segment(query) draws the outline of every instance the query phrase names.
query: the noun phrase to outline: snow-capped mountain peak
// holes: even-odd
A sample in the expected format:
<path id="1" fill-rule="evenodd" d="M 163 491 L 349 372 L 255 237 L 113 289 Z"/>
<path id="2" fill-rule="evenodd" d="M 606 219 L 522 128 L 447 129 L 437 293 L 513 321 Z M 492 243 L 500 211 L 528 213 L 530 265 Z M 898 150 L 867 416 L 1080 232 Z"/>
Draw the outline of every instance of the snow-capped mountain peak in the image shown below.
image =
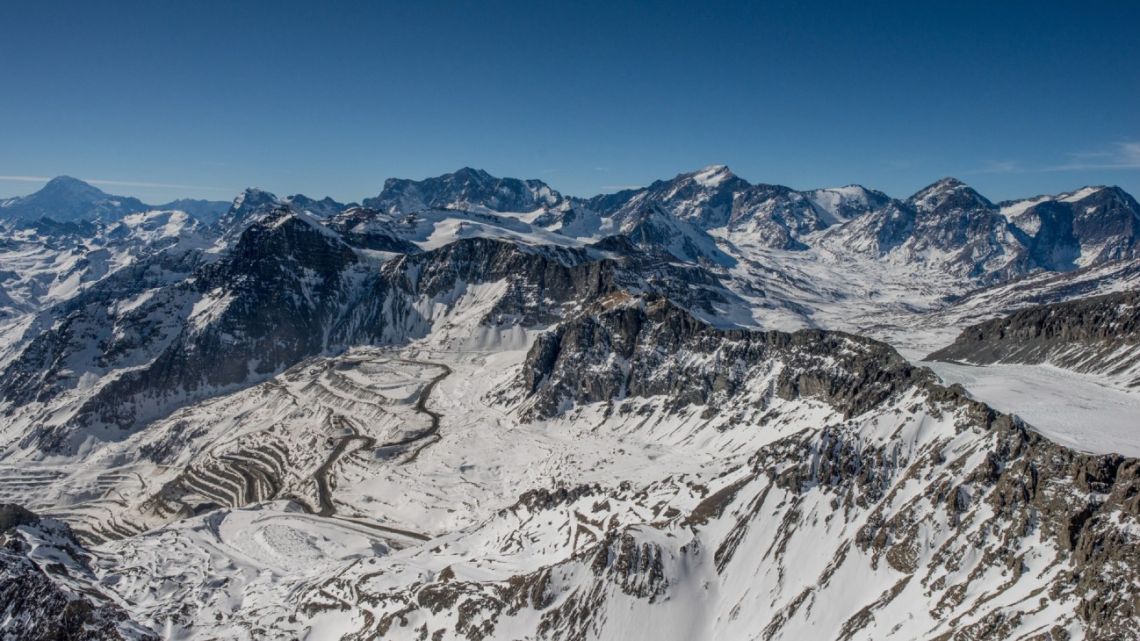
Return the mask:
<path id="1" fill-rule="evenodd" d="M 857 216 L 885 206 L 891 199 L 884 193 L 864 187 L 860 185 L 851 184 L 840 187 L 822 188 L 809 191 L 804 193 L 812 203 L 832 217 L 832 224 L 845 222 Z"/>
<path id="2" fill-rule="evenodd" d="M 69 176 L 59 176 L 49 181 L 42 189 L 30 195 L 7 200 L 0 204 L 0 217 L 24 221 L 48 218 L 60 222 L 72 222 L 82 220 L 113 220 L 128 214 L 149 210 L 149 206 L 134 198 L 107 194 L 98 188 L 83 181 Z"/>
<path id="3" fill-rule="evenodd" d="M 683 261 L 700 262 L 707 261 L 720 266 L 734 266 L 735 261 L 718 248 L 715 241 L 709 234 L 685 221 L 677 219 L 666 212 L 657 203 L 650 203 L 625 219 L 620 228 L 620 232 L 642 249 L 663 251 Z"/>
<path id="4" fill-rule="evenodd" d="M 482 184 L 496 179 L 484 170 L 465 166 L 454 172 L 453 175 L 457 180 L 464 181 L 471 181 Z"/>
<path id="5" fill-rule="evenodd" d="M 233 200 L 232 205 L 234 209 L 250 206 L 255 203 L 265 202 L 268 200 L 277 200 L 277 197 L 271 193 L 255 187 L 247 187 Z"/>
<path id="6" fill-rule="evenodd" d="M 498 178 L 483 170 L 464 167 L 452 173 L 420 180 L 386 179 L 382 192 L 377 197 L 365 199 L 362 204 L 367 207 L 390 213 L 410 213 L 426 209 L 470 209 L 500 212 L 532 212 L 539 209 L 554 207 L 564 201 L 563 196 L 542 181 L 534 179 Z"/>
<path id="7" fill-rule="evenodd" d="M 255 187 L 249 187 L 242 191 L 233 201 L 228 211 L 219 218 L 218 227 L 224 230 L 228 230 L 244 226 L 247 222 L 279 205 L 284 204 L 274 194 Z"/>
<path id="8" fill-rule="evenodd" d="M 109 197 L 106 193 L 94 186 L 71 176 L 62 175 L 54 178 L 45 184 L 39 193 L 44 197 L 57 198 L 66 198 L 80 200 L 84 199 L 94 201 Z"/>
<path id="9" fill-rule="evenodd" d="M 747 181 L 718 165 L 593 199 L 565 198 L 540 181 L 499 178 L 471 167 L 426 180 L 392 180 L 363 207 L 246 189 L 213 228 L 180 211 L 144 211 L 105 221 L 0 223 L 0 603 L 0 637 L 76 631 L 98 638 L 246 641 L 253 638 L 486 640 L 491 639 L 914 639 L 1135 639 L 1140 515 L 1134 392 L 1079 391 L 1060 428 L 1005 414 L 1046 401 L 1039 388 L 1011 401 L 961 378 L 964 387 L 943 385 L 921 356 L 969 360 L 968 377 L 1001 377 L 1045 359 L 1050 391 L 1076 375 L 1137 377 L 1138 302 L 1140 205 L 1116 188 L 1093 188 L 995 205 L 958 180 L 942 179 L 905 202 L 857 185 L 809 190 Z M 1001 322 L 974 323 L 1018 306 L 1116 289 L 1098 301 L 1032 309 Z M 1110 397 L 1114 421 L 1082 420 L 1089 408 Z M 47 193 L 87 191 L 64 180 Z M 958 334 L 954 350 L 936 349 Z"/>
<path id="10" fill-rule="evenodd" d="M 712 164 L 692 174 L 693 179 L 704 187 L 713 188 L 720 186 L 721 184 L 735 176 L 727 166 L 723 164 Z"/>
<path id="11" fill-rule="evenodd" d="M 909 198 L 907 202 L 920 212 L 931 212 L 947 208 L 962 209 L 976 208 L 990 209 L 994 207 L 991 202 L 961 180 L 951 177 L 946 177 L 920 190 Z"/>
<path id="12" fill-rule="evenodd" d="M 1062 195 L 1057 199 L 1063 202 L 1077 202 L 1093 195 L 1107 188 L 1103 186 L 1087 186 L 1075 191 Z"/>

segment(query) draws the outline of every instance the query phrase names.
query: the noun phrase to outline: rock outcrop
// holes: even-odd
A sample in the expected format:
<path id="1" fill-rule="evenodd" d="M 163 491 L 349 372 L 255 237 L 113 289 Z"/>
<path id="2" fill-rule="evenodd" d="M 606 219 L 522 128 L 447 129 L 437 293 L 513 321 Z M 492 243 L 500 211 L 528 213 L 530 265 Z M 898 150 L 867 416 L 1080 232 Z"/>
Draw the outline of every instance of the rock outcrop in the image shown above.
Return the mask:
<path id="1" fill-rule="evenodd" d="M 926 360 L 959 361 L 977 364 L 1011 363 L 1030 364 L 1049 364 L 1081 372 L 1102 374 L 1134 387 L 1140 386 L 1140 293 L 1132 290 L 1060 303 L 1030 306 L 1003 317 L 979 323 L 966 328 L 953 343 L 929 355 Z"/>

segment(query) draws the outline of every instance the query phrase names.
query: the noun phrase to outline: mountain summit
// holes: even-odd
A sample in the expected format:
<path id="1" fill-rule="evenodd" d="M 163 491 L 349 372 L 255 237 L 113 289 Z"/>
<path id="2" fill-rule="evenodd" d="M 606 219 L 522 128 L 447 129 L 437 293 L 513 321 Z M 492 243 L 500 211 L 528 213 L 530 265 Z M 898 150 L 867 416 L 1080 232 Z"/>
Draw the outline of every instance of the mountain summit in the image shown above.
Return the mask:
<path id="1" fill-rule="evenodd" d="M 605 639 L 942 640 L 1140 639 L 1140 501 L 1139 401 L 1137 360 L 1140 204 L 1119 189 L 1098 187 L 995 204 L 959 180 L 943 178 L 904 201 L 856 185 L 810 190 L 748 182 L 717 164 L 593 200 L 562 196 L 541 181 L 501 178 L 471 167 L 426 180 L 392 180 L 362 207 L 247 188 L 216 225 L 198 224 L 182 211 L 147 211 L 111 219 L 0 225 L 0 600 L 0 638 L 185 639 Z M 18 203 L 31 215 L 113 215 L 124 202 L 76 179 L 60 178 Z"/>
<path id="2" fill-rule="evenodd" d="M 994 205 L 986 198 L 962 181 L 952 177 L 946 177 L 920 190 L 906 201 L 920 212 L 933 212 L 954 209 L 993 209 Z"/>
<path id="3" fill-rule="evenodd" d="M 27 196 L 11 199 L 0 203 L 0 218 L 27 221 L 49 218 L 58 222 L 74 222 L 82 220 L 115 220 L 129 214 L 144 211 L 150 208 L 136 198 L 111 195 L 84 181 L 68 176 L 59 176 L 49 181 L 41 190 Z"/>
<path id="4" fill-rule="evenodd" d="M 107 198 L 108 194 L 88 183 L 70 176 L 62 175 L 49 180 L 38 193 L 41 198 L 70 199 L 92 201 L 96 201 Z"/>
<path id="5" fill-rule="evenodd" d="M 484 209 L 502 212 L 530 212 L 546 207 L 553 207 L 565 200 L 562 195 L 540 180 L 533 179 L 497 178 L 483 170 L 464 167 L 452 173 L 417 181 L 391 178 L 386 181 L 382 191 L 377 197 L 365 199 L 362 205 L 389 213 L 408 213 L 429 208 Z"/>

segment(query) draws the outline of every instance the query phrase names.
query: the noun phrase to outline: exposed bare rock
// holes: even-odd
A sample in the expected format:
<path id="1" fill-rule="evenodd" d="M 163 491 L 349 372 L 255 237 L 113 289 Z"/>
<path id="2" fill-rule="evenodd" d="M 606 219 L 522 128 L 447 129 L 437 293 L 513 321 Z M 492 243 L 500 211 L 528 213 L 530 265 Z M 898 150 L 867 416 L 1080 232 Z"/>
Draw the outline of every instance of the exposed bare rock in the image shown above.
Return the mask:
<path id="1" fill-rule="evenodd" d="M 964 329 L 954 343 L 929 355 L 927 360 L 958 361 L 980 364 L 1007 363 L 1050 364 L 1081 372 L 1098 373 L 1121 379 L 1130 386 L 1140 386 L 1140 295 L 1135 291 L 1126 291 L 1065 302 L 1027 307 L 1004 317 L 982 322 Z"/>

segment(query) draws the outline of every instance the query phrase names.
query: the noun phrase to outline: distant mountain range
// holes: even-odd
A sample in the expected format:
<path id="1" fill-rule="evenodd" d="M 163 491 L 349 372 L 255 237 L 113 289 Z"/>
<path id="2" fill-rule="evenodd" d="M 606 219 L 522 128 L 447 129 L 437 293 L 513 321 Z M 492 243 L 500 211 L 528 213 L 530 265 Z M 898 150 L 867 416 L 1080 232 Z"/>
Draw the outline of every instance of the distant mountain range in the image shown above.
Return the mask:
<path id="1" fill-rule="evenodd" d="M 905 260 L 946 262 L 962 273 L 1025 272 L 1033 269 L 1066 270 L 1135 255 L 1140 231 L 1140 204 L 1119 187 L 1088 187 L 1055 196 L 1039 196 L 995 204 L 959 180 L 945 177 L 902 201 L 858 185 L 801 191 L 778 185 L 750 184 L 720 164 L 641 187 L 587 198 L 566 197 L 540 180 L 493 177 L 485 171 L 468 168 L 425 180 L 388 179 L 378 197 L 364 199 L 363 207 L 394 216 L 432 209 L 453 209 L 492 213 L 539 214 L 532 217 L 536 225 L 574 237 L 601 236 L 655 210 L 702 231 L 723 230 L 726 238 L 777 249 L 798 250 L 813 242 Z M 110 195 L 78 179 L 60 176 L 32 195 L 0 201 L 0 218 L 27 222 L 47 217 L 59 223 L 116 220 L 128 214 L 151 210 L 180 210 L 207 224 L 233 225 L 249 211 L 273 201 L 326 219 L 357 205 L 326 198 L 317 200 L 298 194 L 282 199 L 258 189 L 245 190 L 233 203 L 185 199 L 150 206 L 133 198 Z M 808 237 L 827 228 L 833 232 L 809 241 Z"/>
<path id="2" fill-rule="evenodd" d="M 152 209 L 135 198 L 112 196 L 89 184 L 77 179 L 66 176 L 60 176 L 51 180 L 40 190 L 30 195 L 0 201 L 0 217 L 26 221 L 47 218 L 64 223 L 86 220 L 114 220 L 128 214 Z"/>
<path id="3" fill-rule="evenodd" d="M 204 222 L 211 223 L 229 207 L 228 202 L 187 199 L 181 199 L 158 205 L 147 205 L 135 198 L 108 194 L 94 186 L 78 179 L 67 176 L 59 176 L 52 179 L 41 189 L 31 195 L 0 200 L 0 219 L 26 222 L 46 218 L 61 223 L 69 223 L 81 221 L 114 221 L 130 214 L 153 210 L 177 210 L 186 212 Z"/>
<path id="4" fill-rule="evenodd" d="M 1098 186 L 995 204 L 959 180 L 945 177 L 903 200 L 857 185 L 804 191 L 746 181 L 717 164 L 639 188 L 587 198 L 564 196 L 541 181 L 498 177 L 470 168 L 420 181 L 393 179 L 360 204 L 246 189 L 231 202 L 177 201 L 154 207 L 66 178 L 0 205 L 0 587 L 1 638 L 216 639 L 282 638 L 509 639 L 915 639 L 950 641 L 1139 638 L 1140 526 L 1140 311 L 1140 204 L 1119 188 Z"/>
<path id="5" fill-rule="evenodd" d="M 146 204 L 135 198 L 108 194 L 87 182 L 67 176 L 59 176 L 52 179 L 40 190 L 30 195 L 0 200 L 0 219 L 25 223 L 33 222 L 46 218 L 58 223 L 97 222 L 111 223 L 129 214 L 150 211 L 181 211 L 206 224 L 215 224 L 230 208 L 239 209 L 241 205 L 228 201 L 214 201 L 199 199 L 180 199 L 156 205 Z M 298 194 L 283 200 L 302 210 L 308 211 L 320 216 L 329 216 L 345 209 L 345 205 L 328 198 L 317 200 Z M 251 188 L 246 194 L 265 193 Z"/>

